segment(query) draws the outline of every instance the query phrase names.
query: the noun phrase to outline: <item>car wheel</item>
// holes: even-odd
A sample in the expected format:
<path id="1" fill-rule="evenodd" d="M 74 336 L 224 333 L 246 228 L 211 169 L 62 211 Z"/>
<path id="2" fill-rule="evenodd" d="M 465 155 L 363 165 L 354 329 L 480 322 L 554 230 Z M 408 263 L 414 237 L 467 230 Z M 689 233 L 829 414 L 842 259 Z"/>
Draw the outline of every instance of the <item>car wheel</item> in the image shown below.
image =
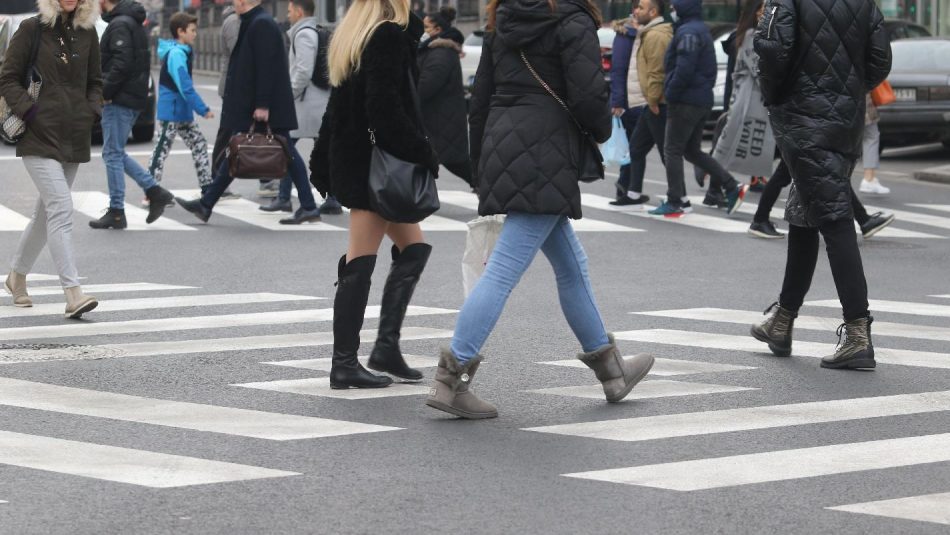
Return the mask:
<path id="1" fill-rule="evenodd" d="M 153 139 L 154 135 L 154 125 L 150 125 L 146 126 L 137 126 L 133 127 L 132 132 L 132 138 L 134 142 L 149 142 Z"/>

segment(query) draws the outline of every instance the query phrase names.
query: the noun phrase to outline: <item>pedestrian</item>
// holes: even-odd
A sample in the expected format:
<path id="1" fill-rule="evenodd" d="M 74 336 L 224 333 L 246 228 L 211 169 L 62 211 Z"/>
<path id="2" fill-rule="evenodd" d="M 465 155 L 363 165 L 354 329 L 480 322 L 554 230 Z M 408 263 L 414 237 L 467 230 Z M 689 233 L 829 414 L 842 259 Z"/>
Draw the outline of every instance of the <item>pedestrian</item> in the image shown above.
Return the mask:
<path id="1" fill-rule="evenodd" d="M 610 203 L 615 205 L 643 207 L 651 198 L 643 193 L 643 185 L 646 168 L 646 157 L 655 145 L 660 155 L 661 161 L 665 162 L 664 145 L 667 115 L 667 107 L 663 89 L 665 76 L 664 57 L 673 36 L 672 24 L 665 22 L 666 0 L 640 0 L 634 13 L 638 26 L 636 38 L 639 42 L 634 55 L 636 63 L 635 79 L 628 75 L 627 89 L 628 95 L 637 95 L 637 86 L 646 102 L 643 110 L 638 116 L 630 138 L 630 163 L 629 180 L 625 195 Z"/>
<path id="2" fill-rule="evenodd" d="M 214 114 L 197 93 L 192 81 L 193 55 L 192 47 L 197 37 L 197 17 L 183 12 L 173 14 L 169 21 L 169 28 L 173 39 L 159 41 L 159 58 L 162 62 L 159 83 L 158 117 L 160 134 L 152 155 L 149 172 L 157 182 L 161 181 L 166 160 L 176 137 L 180 137 L 191 151 L 199 185 L 204 190 L 212 183 L 212 177 L 207 142 L 194 118 L 195 113 L 206 119 L 212 119 Z"/>
<path id="3" fill-rule="evenodd" d="M 267 123 L 275 135 L 289 138 L 289 133 L 298 127 L 289 73 L 288 58 L 280 29 L 272 17 L 261 8 L 261 0 L 233 0 L 236 13 L 240 16 L 241 24 L 238 40 L 229 62 L 225 94 L 222 107 L 221 125 L 229 132 L 228 138 L 238 133 L 251 131 L 259 123 Z M 226 157 L 216 167 L 213 181 L 199 199 L 188 200 L 176 198 L 177 203 L 204 222 L 208 221 L 216 204 L 233 181 Z M 307 175 L 306 167 L 296 148 L 289 144 L 290 153 L 289 172 L 294 176 Z M 298 223 L 320 220 L 318 207 L 313 204 L 298 210 L 293 219 Z"/>
<path id="4" fill-rule="evenodd" d="M 612 114 L 622 123 L 628 144 L 637 120 L 646 104 L 646 100 L 640 89 L 636 71 L 636 50 L 640 42 L 637 38 L 638 23 L 635 17 L 639 6 L 635 6 L 630 17 L 612 22 L 612 28 L 615 33 L 611 49 L 610 82 L 610 103 Z M 616 183 L 616 199 L 610 204 L 619 205 L 624 204 L 630 183 L 630 162 L 620 162 L 618 179 Z"/>
<path id="5" fill-rule="evenodd" d="M 368 187 L 372 149 L 371 135 L 380 148 L 404 160 L 426 166 L 432 174 L 438 175 L 439 162 L 417 117 L 411 84 L 418 80 L 416 53 L 424 29 L 422 20 L 410 13 L 408 0 L 363 0 L 353 4 L 335 31 L 329 52 L 330 80 L 333 90 L 311 159 L 312 181 L 322 194 L 333 194 L 351 211 L 347 253 L 338 261 L 338 281 L 333 307 L 333 349 L 330 385 L 337 389 L 386 387 L 392 383 L 392 378 L 369 373 L 357 360 L 361 329 L 378 251 L 385 234 L 392 240 L 392 263 L 383 291 L 377 339 L 368 362 L 369 368 L 411 381 L 422 380 L 422 373 L 406 364 L 399 347 L 400 331 L 407 307 L 432 250 L 425 241 L 419 225 L 389 222 L 373 211 L 370 205 Z"/>
<path id="6" fill-rule="evenodd" d="M 146 19 L 145 7 L 133 0 L 99 0 L 104 13 L 101 18 L 108 23 L 100 42 L 101 51 L 104 107 L 101 122 L 103 137 L 102 157 L 106 167 L 110 200 L 108 210 L 100 219 L 89 222 L 90 227 L 96 229 L 124 229 L 128 226 L 125 214 L 125 175 L 130 176 L 145 193 L 149 206 L 146 222 L 150 224 L 159 218 L 174 197 L 172 193 L 160 186 L 153 176 L 126 152 L 128 137 L 137 118 L 148 105 L 150 72 L 149 39 L 143 24 Z"/>
<path id="7" fill-rule="evenodd" d="M 467 106 L 462 79 L 461 59 L 463 35 L 451 25 L 451 20 L 441 11 L 428 15 L 425 19 L 425 32 L 430 38 L 422 43 L 418 53 L 419 76 L 418 91 L 426 131 L 442 165 L 472 186 L 472 175 L 468 133 Z"/>
<path id="8" fill-rule="evenodd" d="M 727 212 L 732 215 L 741 205 L 748 186 L 739 184 L 717 161 L 700 149 L 705 121 L 713 106 L 713 89 L 718 73 L 713 41 L 709 29 L 702 20 L 702 0 L 673 0 L 674 35 L 664 59 L 665 71 L 664 93 L 668 104 L 665 150 L 668 190 L 666 200 L 649 214 L 675 218 L 693 210 L 686 193 L 683 158 L 710 174 L 713 186 L 726 189 Z"/>
<path id="9" fill-rule="evenodd" d="M 480 352 L 501 314 L 506 300 L 540 249 L 555 270 L 561 309 L 584 352 L 577 357 L 595 372 L 609 402 L 621 401 L 651 369 L 654 358 L 644 354 L 625 361 L 604 324 L 595 302 L 587 267 L 587 257 L 568 219 L 581 219 L 580 171 L 575 156 L 584 141 L 571 116 L 600 143 L 606 141 L 612 133 L 608 88 L 603 76 L 597 34 L 601 15 L 592 1 L 537 2 L 533 0 L 492 0 L 488 5 L 488 26 L 473 89 L 471 115 L 473 156 L 476 166 L 480 215 L 508 214 L 482 276 L 469 295 L 459 313 L 451 346 L 441 351 L 435 382 L 426 401 L 428 406 L 466 419 L 496 418 L 497 408 L 475 396 L 469 387 L 482 359 Z M 558 99 L 572 111 L 570 116 Z"/>
<path id="10" fill-rule="evenodd" d="M 102 111 L 102 74 L 95 22 L 99 15 L 99 7 L 94 0 L 37 0 L 38 16 L 24 20 L 10 41 L 0 72 L 0 94 L 14 113 L 26 122 L 26 133 L 16 146 L 16 155 L 21 158 L 39 194 L 32 216 L 18 243 L 5 284 L 17 307 L 32 307 L 32 300 L 27 291 L 26 279 L 43 247 L 48 245 L 66 297 L 65 318 L 78 318 L 98 305 L 96 298 L 84 294 L 80 285 L 73 240 L 71 188 L 80 164 L 90 161 L 91 129 Z M 21 83 L 27 76 L 34 43 L 39 40 L 34 67 L 42 77 L 43 85 L 35 104 Z"/>
<path id="11" fill-rule="evenodd" d="M 240 18 L 234 9 L 233 5 L 227 5 L 222 12 L 223 19 L 219 31 L 220 41 L 223 48 L 223 57 L 222 70 L 220 74 L 217 92 L 219 97 L 224 98 L 231 53 L 236 45 L 240 29 Z M 216 170 L 227 147 L 230 137 L 230 132 L 219 122 L 219 127 L 216 135 L 211 158 L 212 173 Z M 225 199 L 238 199 L 242 196 L 227 188 L 220 198 Z"/>
<path id="12" fill-rule="evenodd" d="M 297 129 L 290 132 L 290 141 L 295 147 L 300 138 L 316 139 L 319 133 L 322 117 L 325 112 L 330 93 L 326 53 L 329 43 L 320 41 L 322 35 L 328 42 L 329 32 L 318 31 L 314 10 L 314 0 L 291 0 L 288 4 L 288 17 L 291 27 L 287 33 L 291 44 L 288 59 L 291 83 L 298 125 Z M 317 206 L 307 174 L 289 174 L 281 180 L 278 195 L 271 204 L 259 208 L 266 212 L 293 212 L 291 193 L 293 186 L 297 189 L 301 207 L 292 217 L 280 220 L 282 224 L 300 224 Z M 328 196 L 326 201 L 317 211 L 321 215 L 342 213 L 342 207 L 332 196 Z"/>
<path id="13" fill-rule="evenodd" d="M 779 148 L 793 182 L 786 206 L 786 218 L 790 225 L 785 276 L 780 296 L 773 314 L 761 324 L 752 327 L 752 336 L 766 343 L 777 356 L 790 356 L 793 324 L 811 284 L 819 253 L 819 233 L 824 239 L 835 284 L 843 310 L 844 323 L 839 327 L 839 344 L 834 354 L 822 358 L 822 368 L 872 368 L 876 365 L 870 329 L 873 320 L 868 309 L 868 290 L 853 223 L 851 175 L 860 152 L 864 127 L 866 94 L 885 79 L 891 68 L 891 48 L 881 13 L 875 4 L 860 0 L 770 0 L 756 33 L 754 45 L 759 58 L 760 81 Z"/>
<path id="14" fill-rule="evenodd" d="M 862 160 L 864 172 L 864 176 L 859 188 L 860 193 L 880 195 L 890 195 L 890 189 L 881 184 L 875 175 L 880 163 L 880 131 L 878 125 L 881 116 L 869 93 L 866 98 L 865 126 L 862 141 Z"/>

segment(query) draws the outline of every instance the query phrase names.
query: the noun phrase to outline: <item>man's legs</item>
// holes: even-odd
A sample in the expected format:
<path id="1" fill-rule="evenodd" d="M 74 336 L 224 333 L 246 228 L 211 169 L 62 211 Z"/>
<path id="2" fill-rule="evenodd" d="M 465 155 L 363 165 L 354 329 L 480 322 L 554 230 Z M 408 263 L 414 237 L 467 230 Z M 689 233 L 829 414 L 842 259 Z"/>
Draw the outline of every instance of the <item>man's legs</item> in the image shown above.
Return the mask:
<path id="1" fill-rule="evenodd" d="M 667 126 L 666 124 L 664 153 L 668 186 L 667 195 L 667 203 L 676 206 L 682 206 L 687 201 L 684 174 L 684 157 L 687 151 L 687 147 L 693 134 L 694 126 L 701 112 L 703 112 L 702 108 L 687 105 L 677 104 L 668 106 Z"/>
<path id="2" fill-rule="evenodd" d="M 687 161 L 710 174 L 711 178 L 710 189 L 722 188 L 730 192 L 738 187 L 738 182 L 711 156 L 702 150 L 701 145 L 705 121 L 708 111 L 702 108 L 696 107 L 690 114 L 694 122 L 691 126 L 691 133 L 685 148 L 684 156 Z"/>
<path id="3" fill-rule="evenodd" d="M 124 211 L 125 197 L 124 156 L 124 147 L 130 130 L 124 128 L 123 110 L 128 109 L 112 104 L 106 104 L 103 108 L 101 123 L 103 139 L 102 155 L 106 169 L 110 199 L 110 208 Z M 128 128 L 131 128 L 130 122 Z"/>

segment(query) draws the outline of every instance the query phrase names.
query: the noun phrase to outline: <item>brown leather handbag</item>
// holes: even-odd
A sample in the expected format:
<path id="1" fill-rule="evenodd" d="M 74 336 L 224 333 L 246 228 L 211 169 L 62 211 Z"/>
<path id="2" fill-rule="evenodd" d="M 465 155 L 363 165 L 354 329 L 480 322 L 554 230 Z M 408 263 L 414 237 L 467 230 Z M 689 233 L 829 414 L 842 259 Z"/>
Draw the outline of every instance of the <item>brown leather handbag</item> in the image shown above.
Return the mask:
<path id="1" fill-rule="evenodd" d="M 268 122 L 263 123 L 265 127 L 265 133 L 256 132 L 260 123 L 255 122 L 250 131 L 236 134 L 230 138 L 227 153 L 230 176 L 234 178 L 253 179 L 280 179 L 287 175 L 288 168 L 291 157 L 287 140 L 282 136 L 273 134 Z"/>

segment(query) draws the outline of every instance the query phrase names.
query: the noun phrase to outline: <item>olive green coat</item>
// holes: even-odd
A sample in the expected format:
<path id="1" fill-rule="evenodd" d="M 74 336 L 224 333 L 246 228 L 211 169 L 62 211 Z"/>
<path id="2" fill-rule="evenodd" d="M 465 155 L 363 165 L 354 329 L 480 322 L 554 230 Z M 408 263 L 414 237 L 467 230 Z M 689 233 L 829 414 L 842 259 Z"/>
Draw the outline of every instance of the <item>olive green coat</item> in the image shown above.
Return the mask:
<path id="1" fill-rule="evenodd" d="M 65 163 L 84 163 L 90 160 L 91 131 L 95 121 L 102 113 L 102 87 L 99 44 L 94 24 L 97 10 L 89 7 L 99 3 L 88 0 L 82 3 L 73 17 L 65 20 L 58 10 L 58 2 L 40 0 L 42 30 L 36 65 L 43 80 L 42 88 L 24 137 L 17 145 L 17 157 L 29 156 L 53 159 Z M 21 117 L 25 117 L 34 105 L 22 85 L 30 59 L 32 45 L 38 20 L 31 17 L 22 23 L 12 39 L 0 72 L 0 92 L 14 113 Z"/>

